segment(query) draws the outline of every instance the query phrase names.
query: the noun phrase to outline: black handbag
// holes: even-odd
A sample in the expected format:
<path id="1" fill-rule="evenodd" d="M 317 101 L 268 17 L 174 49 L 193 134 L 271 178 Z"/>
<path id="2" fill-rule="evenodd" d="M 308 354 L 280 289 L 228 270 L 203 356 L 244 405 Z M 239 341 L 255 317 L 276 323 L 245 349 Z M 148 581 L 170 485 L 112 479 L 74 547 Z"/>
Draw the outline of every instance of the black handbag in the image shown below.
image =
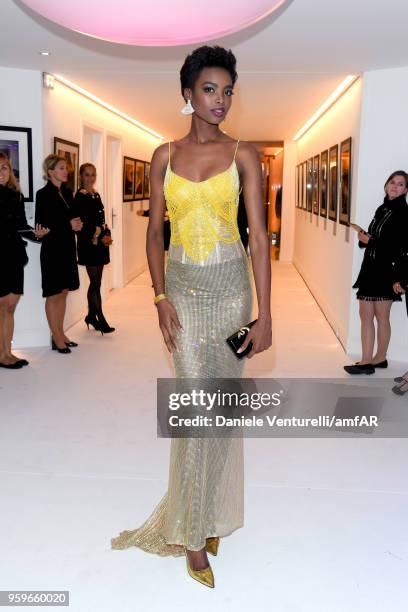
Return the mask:
<path id="1" fill-rule="evenodd" d="M 236 353 L 243 343 L 250 329 L 257 321 L 257 318 L 246 325 L 242 327 L 233 334 L 229 336 L 226 340 L 227 343 L 238 359 L 241 359 L 251 351 L 253 344 L 251 340 L 246 349 L 240 353 Z"/>

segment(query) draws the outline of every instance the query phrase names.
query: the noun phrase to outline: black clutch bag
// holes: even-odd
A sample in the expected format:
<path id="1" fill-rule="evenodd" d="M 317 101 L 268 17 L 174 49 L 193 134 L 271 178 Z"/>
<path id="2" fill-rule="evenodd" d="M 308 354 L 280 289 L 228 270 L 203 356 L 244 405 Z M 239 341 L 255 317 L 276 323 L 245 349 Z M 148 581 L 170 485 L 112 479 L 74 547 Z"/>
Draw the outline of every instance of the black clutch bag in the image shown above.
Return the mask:
<path id="1" fill-rule="evenodd" d="M 233 334 L 226 339 L 227 343 L 238 359 L 241 359 L 251 351 L 253 344 L 251 340 L 246 349 L 240 353 L 236 353 L 243 343 L 251 327 L 256 323 L 257 318 L 246 325 L 242 327 Z"/>

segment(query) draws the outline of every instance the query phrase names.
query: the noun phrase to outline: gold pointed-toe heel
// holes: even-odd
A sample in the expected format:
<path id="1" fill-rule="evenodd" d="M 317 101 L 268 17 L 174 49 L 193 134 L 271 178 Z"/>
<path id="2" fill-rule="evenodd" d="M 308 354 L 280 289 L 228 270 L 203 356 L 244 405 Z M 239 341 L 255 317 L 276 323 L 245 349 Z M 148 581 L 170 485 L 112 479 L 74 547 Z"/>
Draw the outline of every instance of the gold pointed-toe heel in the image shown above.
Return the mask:
<path id="1" fill-rule="evenodd" d="M 185 553 L 188 573 L 191 577 L 204 585 L 214 589 L 214 576 L 210 564 L 208 567 L 201 570 L 195 570 L 191 568 L 188 558 L 186 548 Z"/>
<path id="2" fill-rule="evenodd" d="M 215 556 L 217 555 L 218 548 L 219 546 L 219 542 L 220 538 L 218 537 L 211 537 L 206 539 L 206 545 L 205 547 L 206 551 Z"/>

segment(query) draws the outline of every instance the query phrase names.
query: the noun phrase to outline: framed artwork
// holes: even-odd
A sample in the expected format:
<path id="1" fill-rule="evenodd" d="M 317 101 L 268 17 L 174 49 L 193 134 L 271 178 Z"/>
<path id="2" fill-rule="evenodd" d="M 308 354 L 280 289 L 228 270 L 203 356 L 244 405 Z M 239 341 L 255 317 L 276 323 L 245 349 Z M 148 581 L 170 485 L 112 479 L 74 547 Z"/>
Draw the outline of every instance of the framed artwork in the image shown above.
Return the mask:
<path id="1" fill-rule="evenodd" d="M 327 217 L 327 199 L 328 159 L 328 150 L 322 152 L 320 158 L 320 185 L 319 189 L 320 207 L 320 216 Z"/>
<path id="2" fill-rule="evenodd" d="M 148 162 L 144 162 L 144 179 L 143 198 L 147 200 L 150 196 L 150 179 L 149 181 L 150 175 L 150 163 Z"/>
<path id="3" fill-rule="evenodd" d="M 314 214 L 319 215 L 319 185 L 320 173 L 319 168 L 320 164 L 319 163 L 320 159 L 319 155 L 315 155 L 313 159 L 313 171 L 312 194 L 312 209 Z"/>
<path id="4" fill-rule="evenodd" d="M 348 226 L 350 225 L 351 191 L 351 154 L 352 140 L 351 137 L 340 143 L 340 186 L 339 193 L 340 191 L 339 212 L 339 223 Z"/>
<path id="5" fill-rule="evenodd" d="M 307 160 L 307 167 L 306 190 L 307 211 L 310 212 L 312 211 L 312 199 L 313 177 L 313 158 Z"/>
<path id="6" fill-rule="evenodd" d="M 79 161 L 79 144 L 64 140 L 54 136 L 54 153 L 66 159 L 68 170 L 68 175 L 67 186 L 75 193 L 78 187 Z"/>
<path id="7" fill-rule="evenodd" d="M 334 145 L 329 150 L 329 162 L 328 185 L 328 192 L 329 196 L 328 201 L 328 216 L 330 220 L 337 221 L 338 199 L 338 145 Z"/>
<path id="8" fill-rule="evenodd" d="M 18 182 L 25 201 L 33 201 L 33 179 L 32 156 L 32 132 L 31 128 L 7 126 L 0 126 L 0 152 L 5 154 L 9 159 L 15 176 Z"/>
<path id="9" fill-rule="evenodd" d="M 135 160 L 132 158 L 124 157 L 123 166 L 123 202 L 128 201 L 133 201 L 134 186 L 135 174 Z"/>
<path id="10" fill-rule="evenodd" d="M 299 207 L 299 165 L 297 165 L 295 169 L 295 207 Z"/>
<path id="11" fill-rule="evenodd" d="M 143 199 L 144 189 L 144 174 L 145 162 L 139 160 L 135 160 L 135 176 L 133 200 L 139 200 Z"/>
<path id="12" fill-rule="evenodd" d="M 307 208 L 307 163 L 303 161 L 302 168 L 302 199 L 303 209 L 306 210 Z"/>

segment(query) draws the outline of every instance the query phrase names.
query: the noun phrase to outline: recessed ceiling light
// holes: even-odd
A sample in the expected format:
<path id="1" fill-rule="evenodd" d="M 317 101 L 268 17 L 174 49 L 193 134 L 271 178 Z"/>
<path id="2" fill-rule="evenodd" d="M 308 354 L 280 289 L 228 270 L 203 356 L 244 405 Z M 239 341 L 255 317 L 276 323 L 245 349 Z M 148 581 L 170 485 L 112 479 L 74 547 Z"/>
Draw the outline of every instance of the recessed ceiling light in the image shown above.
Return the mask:
<path id="1" fill-rule="evenodd" d="M 49 56 L 50 54 L 50 52 L 48 51 L 40 51 L 39 54 L 43 56 Z"/>

